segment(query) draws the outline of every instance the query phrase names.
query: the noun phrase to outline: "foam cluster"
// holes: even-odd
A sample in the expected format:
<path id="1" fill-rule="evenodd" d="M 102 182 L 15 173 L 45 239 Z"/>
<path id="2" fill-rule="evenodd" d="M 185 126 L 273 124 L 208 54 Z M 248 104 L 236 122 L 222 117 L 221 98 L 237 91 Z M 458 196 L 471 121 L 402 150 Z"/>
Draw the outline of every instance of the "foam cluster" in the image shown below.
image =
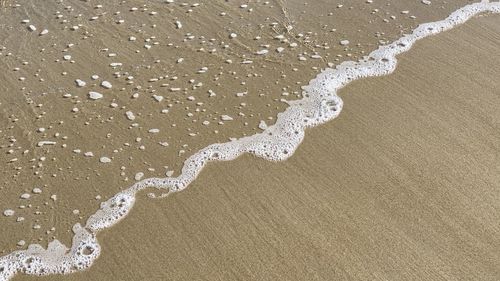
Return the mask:
<path id="1" fill-rule="evenodd" d="M 452 28 L 463 23 L 478 13 L 487 12 L 500 13 L 500 2 L 484 1 L 468 5 L 454 12 L 446 20 L 423 24 L 416 28 L 412 34 L 406 35 L 392 43 L 381 47 L 357 62 L 350 61 L 342 63 L 334 69 L 330 68 L 326 69 L 310 82 L 308 86 L 303 87 L 303 99 L 289 102 L 289 107 L 279 115 L 275 124 L 266 128 L 263 132 L 229 142 L 213 144 L 199 151 L 185 161 L 181 175 L 175 178 L 149 178 L 136 183 L 129 188 L 115 195 L 107 201 L 102 203 L 100 209 L 88 219 L 85 226 L 75 225 L 73 229 L 74 233 L 72 247 L 68 248 L 56 240 L 50 243 L 46 250 L 39 245 L 31 245 L 25 250 L 16 251 L 0 258 L 0 281 L 7 281 L 19 272 L 32 275 L 65 274 L 85 269 L 91 266 L 100 253 L 100 247 L 96 237 L 97 233 L 116 224 L 127 215 L 133 206 L 137 192 L 147 188 L 155 188 L 172 192 L 182 191 L 195 179 L 207 163 L 213 161 L 227 161 L 235 159 L 244 153 L 249 153 L 271 161 L 282 161 L 291 156 L 303 140 L 306 128 L 323 124 L 337 117 L 342 110 L 343 102 L 336 92 L 352 81 L 367 77 L 388 75 L 396 69 L 398 55 L 409 50 L 416 41 Z"/>
<path id="2" fill-rule="evenodd" d="M 96 239 L 96 234 L 89 231 L 78 224 L 73 227 L 74 236 L 71 248 L 69 249 L 57 240 L 55 240 L 49 243 L 47 249 L 37 244 L 30 244 L 27 250 L 13 252 L 0 258 L 0 281 L 8 280 L 14 276 L 17 272 L 33 275 L 68 274 L 74 272 L 83 270 L 91 266 L 100 254 L 100 246 Z"/>

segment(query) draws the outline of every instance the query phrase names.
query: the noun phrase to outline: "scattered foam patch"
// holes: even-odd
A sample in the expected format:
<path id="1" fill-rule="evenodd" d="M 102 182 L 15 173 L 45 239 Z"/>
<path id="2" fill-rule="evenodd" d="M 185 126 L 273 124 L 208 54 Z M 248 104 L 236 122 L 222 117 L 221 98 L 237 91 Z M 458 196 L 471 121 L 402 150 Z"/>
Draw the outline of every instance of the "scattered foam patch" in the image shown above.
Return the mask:
<path id="1" fill-rule="evenodd" d="M 101 204 L 101 208 L 88 219 L 84 227 L 77 223 L 73 228 L 74 235 L 72 245 L 69 249 L 57 240 L 50 243 L 46 249 L 36 244 L 29 245 L 28 249 L 13 252 L 0 258 L 0 281 L 7 281 L 19 272 L 32 275 L 67 274 L 89 268 L 98 257 L 101 249 L 96 237 L 97 233 L 116 224 L 127 215 L 132 208 L 138 191 L 152 187 L 170 192 L 182 191 L 195 179 L 206 164 L 211 161 L 227 161 L 235 159 L 244 153 L 250 153 L 271 161 L 283 161 L 292 155 L 304 138 L 306 128 L 323 124 L 337 117 L 341 113 L 343 102 L 336 92 L 352 81 L 367 77 L 387 75 L 393 72 L 398 64 L 396 56 L 409 50 L 415 42 L 426 37 L 448 30 L 466 21 L 478 13 L 487 12 L 500 13 L 500 2 L 481 1 L 483 2 L 468 5 L 454 12 L 446 20 L 423 24 L 416 28 L 412 34 L 406 35 L 392 43 L 381 47 L 357 62 L 350 61 L 342 63 L 334 69 L 326 69 L 303 88 L 304 94 L 301 100 L 289 102 L 289 107 L 279 115 L 275 124 L 266 128 L 263 132 L 229 142 L 213 144 L 199 151 L 185 161 L 181 175 L 175 178 L 151 178 L 140 181 Z"/>

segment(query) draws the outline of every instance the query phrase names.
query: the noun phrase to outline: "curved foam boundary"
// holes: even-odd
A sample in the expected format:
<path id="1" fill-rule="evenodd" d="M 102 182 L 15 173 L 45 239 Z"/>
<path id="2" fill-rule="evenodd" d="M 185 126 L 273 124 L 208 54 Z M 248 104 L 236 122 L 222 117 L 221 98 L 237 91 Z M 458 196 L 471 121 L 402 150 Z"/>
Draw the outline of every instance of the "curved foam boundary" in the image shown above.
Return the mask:
<path id="1" fill-rule="evenodd" d="M 398 64 L 396 56 L 409 50 L 415 42 L 426 37 L 448 30 L 466 21 L 479 13 L 487 12 L 500 13 L 500 2 L 490 2 L 485 0 L 461 8 L 454 12 L 445 20 L 422 24 L 415 29 L 412 34 L 405 35 L 391 44 L 380 47 L 358 62 L 348 61 L 339 65 L 334 69 L 330 68 L 326 69 L 310 82 L 308 86 L 303 87 L 304 94 L 302 99 L 289 102 L 289 106 L 284 112 L 279 113 L 275 125 L 270 126 L 260 133 L 229 142 L 212 144 L 193 155 L 185 161 L 181 175 L 175 178 L 151 178 L 140 181 L 101 204 L 101 208 L 88 219 L 85 226 L 77 224 L 73 227 L 74 235 L 72 244 L 70 249 L 55 239 L 46 249 L 36 244 L 32 244 L 25 250 L 15 251 L 0 258 L 0 281 L 7 281 L 19 272 L 32 275 L 67 274 L 89 268 L 98 257 L 101 249 L 96 237 L 97 233 L 116 224 L 127 215 L 134 205 L 137 192 L 150 187 L 165 190 L 169 193 L 182 191 L 193 181 L 208 162 L 233 160 L 244 153 L 250 153 L 271 161 L 282 161 L 291 156 L 304 138 L 306 128 L 323 124 L 337 117 L 342 110 L 343 102 L 336 92 L 352 81 L 367 77 L 387 75 L 393 72 Z"/>

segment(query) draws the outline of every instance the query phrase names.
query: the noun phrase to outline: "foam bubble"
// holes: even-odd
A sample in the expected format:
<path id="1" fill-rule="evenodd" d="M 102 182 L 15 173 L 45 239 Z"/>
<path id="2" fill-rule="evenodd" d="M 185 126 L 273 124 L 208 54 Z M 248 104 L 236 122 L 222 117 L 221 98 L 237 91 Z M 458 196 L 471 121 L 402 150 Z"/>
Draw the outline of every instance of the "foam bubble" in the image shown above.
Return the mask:
<path id="1" fill-rule="evenodd" d="M 100 253 L 100 246 L 96 239 L 96 233 L 91 232 L 78 224 L 73 227 L 74 234 L 72 247 L 69 249 L 57 240 L 55 240 L 49 243 L 47 249 L 37 244 L 30 244 L 27 250 L 15 251 L 7 255 L 0 258 L 0 280 L 8 280 L 14 276 L 17 272 L 34 275 L 66 274 L 86 269 L 96 260 Z"/>
<path id="2" fill-rule="evenodd" d="M 15 251 L 0 258 L 0 281 L 9 280 L 18 272 L 34 275 L 65 274 L 86 269 L 91 266 L 100 253 L 100 247 L 96 237 L 98 232 L 114 225 L 126 216 L 134 205 L 136 193 L 141 190 L 152 187 L 170 192 L 182 191 L 195 179 L 206 164 L 211 161 L 230 161 L 245 153 L 250 153 L 271 161 L 283 161 L 292 155 L 304 138 L 306 128 L 323 124 L 337 117 L 342 110 L 343 102 L 336 92 L 352 81 L 367 77 L 387 75 L 393 72 L 397 65 L 397 55 L 409 50 L 416 41 L 452 28 L 457 25 L 463 23 L 478 13 L 487 12 L 500 13 L 500 2 L 491 2 L 484 0 L 482 2 L 468 5 L 454 12 L 445 20 L 420 25 L 410 34 L 402 37 L 391 44 L 380 47 L 358 62 L 349 61 L 338 65 L 335 69 L 327 68 L 303 88 L 303 99 L 289 102 L 289 107 L 279 115 L 275 124 L 266 128 L 263 132 L 229 142 L 213 144 L 199 151 L 185 161 L 181 175 L 175 178 L 152 178 L 141 180 L 129 188 L 117 194 L 102 204 L 100 209 L 88 219 L 84 227 L 78 224 L 73 227 L 74 235 L 72 245 L 69 249 L 57 240 L 50 243 L 47 249 L 35 244 L 29 246 L 27 250 Z"/>

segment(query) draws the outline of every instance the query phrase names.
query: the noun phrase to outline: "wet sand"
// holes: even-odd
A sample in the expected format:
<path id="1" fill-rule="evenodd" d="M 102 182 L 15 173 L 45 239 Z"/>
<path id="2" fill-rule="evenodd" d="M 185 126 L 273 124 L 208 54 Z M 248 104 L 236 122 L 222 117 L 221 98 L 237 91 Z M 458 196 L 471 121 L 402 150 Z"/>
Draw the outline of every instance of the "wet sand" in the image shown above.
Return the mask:
<path id="1" fill-rule="evenodd" d="M 496 52 L 500 43 L 500 17 L 485 15 L 447 32 L 418 42 L 412 50 L 400 58 L 399 67 L 393 75 L 356 81 L 340 92 L 345 105 L 339 118 L 330 123 L 308 131 L 304 142 L 290 160 L 273 164 L 247 155 L 231 162 L 210 164 L 187 190 L 162 200 L 140 199 L 127 219 L 98 237 L 104 250 L 96 264 L 88 271 L 67 276 L 52 276 L 38 279 L 20 276 L 15 280 L 500 280 L 500 240 L 498 223 L 500 219 L 500 80 L 500 58 Z"/>
<path id="2" fill-rule="evenodd" d="M 379 46 L 396 39 L 421 23 L 442 19 L 471 0 L 433 1 L 431 6 L 417 1 L 409 3 L 398 1 L 352 2 L 319 0 L 312 3 L 297 0 L 256 2 L 243 5 L 244 1 L 172 2 L 136 0 L 132 1 L 45 1 L 43 6 L 36 0 L 17 1 L 7 0 L 0 3 L 0 66 L 0 101 L 0 162 L 5 163 L 0 174 L 1 213 L 8 209 L 16 211 L 12 217 L 0 216 L 0 256 L 36 242 L 44 246 L 55 238 L 69 246 L 74 224 L 83 222 L 98 209 L 101 202 L 134 183 L 139 178 L 177 176 L 184 160 L 206 145 L 260 132 L 259 123 L 273 124 L 277 114 L 288 105 L 283 101 L 301 98 L 300 86 L 305 84 L 327 65 L 334 65 L 346 60 L 356 60 Z M 89 95 L 91 91 L 99 92 L 103 98 L 94 101 Z M 38 146 L 38 141 L 51 141 L 53 145 Z M 111 90 L 101 85 L 105 80 L 112 84 Z M 77 85 L 77 78 L 86 82 L 84 86 Z M 224 115 L 231 116 L 232 121 L 221 120 Z M 42 193 L 33 193 L 34 187 L 42 189 Z M 339 43 L 344 40 L 350 41 L 346 46 Z M 132 112 L 135 118 L 129 118 L 127 112 Z M 176 21 L 182 22 L 182 28 L 178 28 Z"/>

